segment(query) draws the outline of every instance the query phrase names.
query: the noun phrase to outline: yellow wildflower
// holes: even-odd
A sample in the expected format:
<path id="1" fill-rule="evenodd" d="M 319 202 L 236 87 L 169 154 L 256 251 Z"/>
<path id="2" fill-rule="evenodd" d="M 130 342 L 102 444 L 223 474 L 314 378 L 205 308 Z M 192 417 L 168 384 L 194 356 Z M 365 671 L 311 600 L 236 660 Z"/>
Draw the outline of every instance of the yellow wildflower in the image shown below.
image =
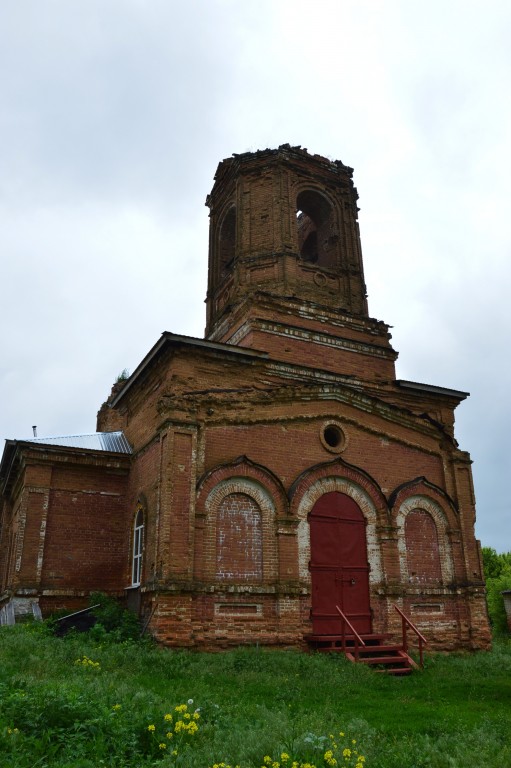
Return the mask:
<path id="1" fill-rule="evenodd" d="M 154 724 L 150 724 L 149 726 L 148 724 L 147 730 L 150 732 L 154 732 L 155 730 L 155 726 Z"/>
<path id="2" fill-rule="evenodd" d="M 166 749 L 167 747 L 166 743 L 162 742 L 163 743 L 159 743 L 159 749 L 162 750 Z"/>
<path id="3" fill-rule="evenodd" d="M 168 722 L 172 722 L 173 717 L 172 714 L 168 713 L 164 715 L 164 720 Z"/>

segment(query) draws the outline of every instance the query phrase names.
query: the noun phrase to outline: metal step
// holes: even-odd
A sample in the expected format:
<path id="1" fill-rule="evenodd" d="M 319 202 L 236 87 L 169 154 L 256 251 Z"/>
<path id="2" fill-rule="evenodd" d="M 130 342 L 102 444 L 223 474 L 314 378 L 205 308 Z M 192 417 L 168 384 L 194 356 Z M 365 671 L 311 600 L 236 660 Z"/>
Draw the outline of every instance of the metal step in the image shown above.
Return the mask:
<path id="1" fill-rule="evenodd" d="M 398 653 L 402 650 L 401 646 L 397 645 L 376 645 L 374 646 L 367 646 L 359 648 L 359 654 L 371 653 L 375 651 L 379 653 Z"/>
<path id="2" fill-rule="evenodd" d="M 384 672 L 388 674 L 404 676 L 410 674 L 415 664 L 404 651 L 401 645 L 384 643 L 390 635 L 372 633 L 360 636 L 366 645 L 357 648 L 359 654 L 355 655 L 356 641 L 354 637 L 344 637 L 337 635 L 307 635 L 307 640 L 313 649 L 321 653 L 345 653 L 346 657 L 352 662 L 364 663 L 378 672 Z"/>
<path id="3" fill-rule="evenodd" d="M 402 667 L 405 663 L 408 667 L 408 663 L 406 659 L 399 655 L 395 655 L 393 656 L 372 656 L 360 657 L 358 661 L 371 665 L 376 665 L 397 664 Z"/>
<path id="4" fill-rule="evenodd" d="M 409 676 L 412 672 L 412 668 L 409 666 L 405 667 L 392 668 L 378 669 L 371 670 L 376 673 L 389 674 L 395 676 Z"/>
<path id="5" fill-rule="evenodd" d="M 308 642 L 342 642 L 342 636 L 338 634 L 327 635 L 317 634 L 309 634 L 304 636 L 304 639 Z M 366 633 L 359 636 L 366 642 L 379 641 L 390 638 L 389 634 Z M 345 634 L 345 643 L 354 643 L 355 639 L 353 635 Z"/>

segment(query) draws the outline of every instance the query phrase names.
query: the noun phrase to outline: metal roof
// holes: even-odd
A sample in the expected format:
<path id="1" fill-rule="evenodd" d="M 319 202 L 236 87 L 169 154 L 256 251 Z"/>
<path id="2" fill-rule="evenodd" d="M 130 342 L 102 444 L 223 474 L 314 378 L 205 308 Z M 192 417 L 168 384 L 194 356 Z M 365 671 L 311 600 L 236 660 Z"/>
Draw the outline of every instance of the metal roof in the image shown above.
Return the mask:
<path id="1" fill-rule="evenodd" d="M 33 438 L 24 440 L 21 442 L 59 446 L 64 447 L 90 449 L 95 450 L 129 454 L 132 454 L 132 449 L 123 432 L 118 430 L 117 432 L 102 432 L 89 434 L 42 438 Z"/>
<path id="2" fill-rule="evenodd" d="M 466 399 L 471 394 L 467 392 L 451 389 L 438 386 L 404 380 L 395 380 L 398 387 L 425 392 L 432 394 L 436 394 L 449 397 L 453 397 L 460 400 Z"/>

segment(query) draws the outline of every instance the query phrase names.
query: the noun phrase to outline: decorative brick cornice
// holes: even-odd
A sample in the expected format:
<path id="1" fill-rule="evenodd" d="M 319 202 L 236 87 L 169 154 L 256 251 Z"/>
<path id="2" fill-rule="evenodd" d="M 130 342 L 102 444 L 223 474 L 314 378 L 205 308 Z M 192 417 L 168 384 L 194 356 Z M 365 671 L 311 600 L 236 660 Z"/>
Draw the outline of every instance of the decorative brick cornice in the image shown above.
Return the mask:
<path id="1" fill-rule="evenodd" d="M 234 345 L 239 344 L 250 331 L 257 331 L 300 341 L 305 341 L 330 348 L 376 357 L 394 362 L 399 355 L 391 348 L 368 343 L 316 331 L 296 326 L 291 326 L 287 324 L 256 319 L 242 325 L 229 340 Z"/>

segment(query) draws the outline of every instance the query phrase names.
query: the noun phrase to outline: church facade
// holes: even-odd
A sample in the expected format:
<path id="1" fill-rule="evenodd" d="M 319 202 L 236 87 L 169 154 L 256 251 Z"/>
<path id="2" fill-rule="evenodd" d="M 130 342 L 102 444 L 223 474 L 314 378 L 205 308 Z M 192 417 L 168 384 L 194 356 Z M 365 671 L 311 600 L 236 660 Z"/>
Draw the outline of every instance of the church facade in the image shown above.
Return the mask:
<path id="1" fill-rule="evenodd" d="M 454 410 L 468 393 L 395 378 L 395 353 L 387 324 L 369 317 L 358 224 L 357 196 L 350 167 L 284 144 L 277 149 L 237 155 L 220 162 L 207 203 L 211 212 L 206 330 L 204 340 L 165 332 L 127 380 L 117 383 L 98 413 L 97 432 L 89 436 L 7 441 L 0 467 L 1 515 L 0 544 L 0 618 L 6 623 L 64 608 L 84 608 L 92 591 L 107 591 L 140 613 L 146 627 L 159 641 L 175 647 L 222 648 L 246 643 L 304 647 L 311 638 L 341 634 L 338 606 L 358 633 L 401 633 L 400 607 L 425 636 L 433 649 L 486 648 L 490 642 L 480 550 L 474 534 L 475 504 L 469 454 L 459 448 L 454 436 Z"/>

